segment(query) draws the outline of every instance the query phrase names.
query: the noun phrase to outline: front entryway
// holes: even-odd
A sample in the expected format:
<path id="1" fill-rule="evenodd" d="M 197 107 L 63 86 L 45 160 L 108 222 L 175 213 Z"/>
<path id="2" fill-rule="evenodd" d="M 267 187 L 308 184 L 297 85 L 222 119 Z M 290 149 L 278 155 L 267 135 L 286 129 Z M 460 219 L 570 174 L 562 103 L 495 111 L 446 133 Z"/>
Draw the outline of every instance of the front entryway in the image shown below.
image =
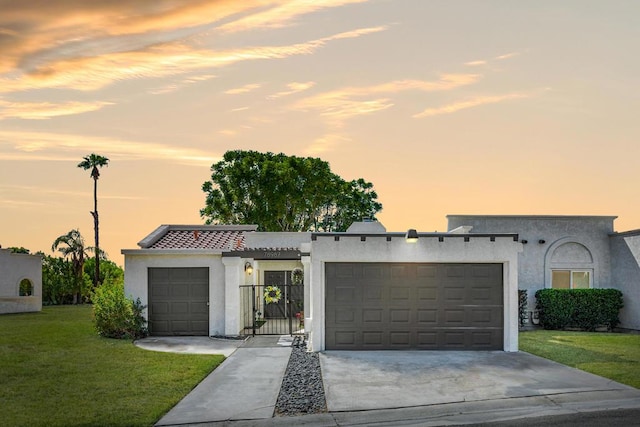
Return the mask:
<path id="1" fill-rule="evenodd" d="M 406 349 L 451 350 L 503 350 L 503 273 L 502 264 L 370 263 L 326 263 L 325 337 L 327 350 L 373 350 Z"/>
<path id="2" fill-rule="evenodd" d="M 264 271 L 264 285 L 251 285 L 241 286 L 241 310 L 243 325 L 242 335 L 291 335 L 304 333 L 304 288 L 303 284 L 292 284 L 292 271 Z"/>

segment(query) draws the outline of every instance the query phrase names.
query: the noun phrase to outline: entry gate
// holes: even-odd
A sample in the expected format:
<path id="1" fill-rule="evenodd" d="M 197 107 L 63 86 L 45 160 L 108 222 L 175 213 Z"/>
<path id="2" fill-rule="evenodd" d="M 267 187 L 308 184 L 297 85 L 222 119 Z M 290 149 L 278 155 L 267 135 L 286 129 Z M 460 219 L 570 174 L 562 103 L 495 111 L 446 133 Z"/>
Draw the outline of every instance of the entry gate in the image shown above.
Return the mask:
<path id="1" fill-rule="evenodd" d="M 293 335 L 304 334 L 304 285 L 280 284 L 278 285 L 247 285 L 241 286 L 241 313 L 243 325 L 242 335 Z"/>

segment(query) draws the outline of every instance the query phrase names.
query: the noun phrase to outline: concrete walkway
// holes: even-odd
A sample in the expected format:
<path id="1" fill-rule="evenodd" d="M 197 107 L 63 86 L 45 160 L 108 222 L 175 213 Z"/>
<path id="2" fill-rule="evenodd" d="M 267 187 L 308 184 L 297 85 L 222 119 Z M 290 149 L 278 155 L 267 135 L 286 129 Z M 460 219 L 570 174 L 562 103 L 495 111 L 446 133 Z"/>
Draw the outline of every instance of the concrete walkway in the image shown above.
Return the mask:
<path id="1" fill-rule="evenodd" d="M 273 417 L 276 402 L 291 350 L 291 340 L 282 340 L 277 337 L 252 337 L 240 346 L 219 366 L 158 422 L 156 426 L 164 426 L 207 423 L 221 421 L 267 419 Z"/>
<path id="2" fill-rule="evenodd" d="M 549 415 L 573 414 L 577 416 L 587 412 L 627 409 L 640 411 L 640 390 L 526 353 L 476 352 L 383 351 L 369 352 L 328 351 L 320 355 L 323 378 L 329 413 L 296 417 L 274 417 L 274 410 L 282 379 L 291 351 L 290 340 L 273 337 L 254 337 L 239 345 L 224 362 L 158 422 L 158 426 L 184 425 L 203 426 L 332 426 L 366 425 L 387 426 L 402 425 L 431 426 L 488 423 Z M 210 349 L 216 342 L 202 341 Z"/>

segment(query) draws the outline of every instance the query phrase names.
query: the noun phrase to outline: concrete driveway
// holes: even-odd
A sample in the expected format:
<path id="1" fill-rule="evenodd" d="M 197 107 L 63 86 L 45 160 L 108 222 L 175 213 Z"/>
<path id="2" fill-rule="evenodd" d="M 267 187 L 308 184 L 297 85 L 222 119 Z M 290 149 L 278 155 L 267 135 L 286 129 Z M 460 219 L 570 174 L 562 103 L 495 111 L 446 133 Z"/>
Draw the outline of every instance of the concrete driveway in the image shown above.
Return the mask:
<path id="1" fill-rule="evenodd" d="M 454 414 L 468 414 L 492 413 L 488 419 L 498 420 L 508 412 L 514 417 L 587 411 L 640 407 L 640 390 L 526 353 L 485 352 L 389 351 L 326 351 L 320 358 L 328 409 L 338 421 L 352 420 L 357 411 L 363 411 L 357 416 L 361 422 L 385 419 L 392 420 L 401 413 L 413 416 L 429 413 L 435 419 Z M 399 412 L 397 408 L 408 408 Z"/>

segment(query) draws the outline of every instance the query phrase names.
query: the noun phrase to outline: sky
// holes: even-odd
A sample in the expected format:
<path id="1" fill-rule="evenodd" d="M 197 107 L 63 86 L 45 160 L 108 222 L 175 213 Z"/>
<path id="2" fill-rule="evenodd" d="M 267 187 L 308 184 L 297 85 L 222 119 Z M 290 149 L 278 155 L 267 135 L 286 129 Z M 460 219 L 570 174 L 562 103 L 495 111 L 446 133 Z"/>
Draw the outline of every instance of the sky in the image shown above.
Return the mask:
<path id="1" fill-rule="evenodd" d="M 123 266 L 122 249 L 130 249 L 161 224 L 203 224 L 199 214 L 206 198 L 200 186 L 211 177 L 210 167 L 228 150 L 240 149 L 318 157 L 329 162 L 333 171 L 347 180 L 362 178 L 373 183 L 384 209 L 377 217 L 389 231 L 446 231 L 446 214 L 617 215 L 616 231 L 640 228 L 640 119 L 640 2 L 633 0 L 546 0 L 522 2 L 503 0 L 252 0 L 141 0 L 118 2 L 107 0 L 0 0 L 0 246 L 21 246 L 50 254 L 53 240 L 77 227 L 90 247 L 93 243 L 93 183 L 89 172 L 76 167 L 91 152 L 110 158 L 98 182 L 101 245 L 111 260 Z"/>

